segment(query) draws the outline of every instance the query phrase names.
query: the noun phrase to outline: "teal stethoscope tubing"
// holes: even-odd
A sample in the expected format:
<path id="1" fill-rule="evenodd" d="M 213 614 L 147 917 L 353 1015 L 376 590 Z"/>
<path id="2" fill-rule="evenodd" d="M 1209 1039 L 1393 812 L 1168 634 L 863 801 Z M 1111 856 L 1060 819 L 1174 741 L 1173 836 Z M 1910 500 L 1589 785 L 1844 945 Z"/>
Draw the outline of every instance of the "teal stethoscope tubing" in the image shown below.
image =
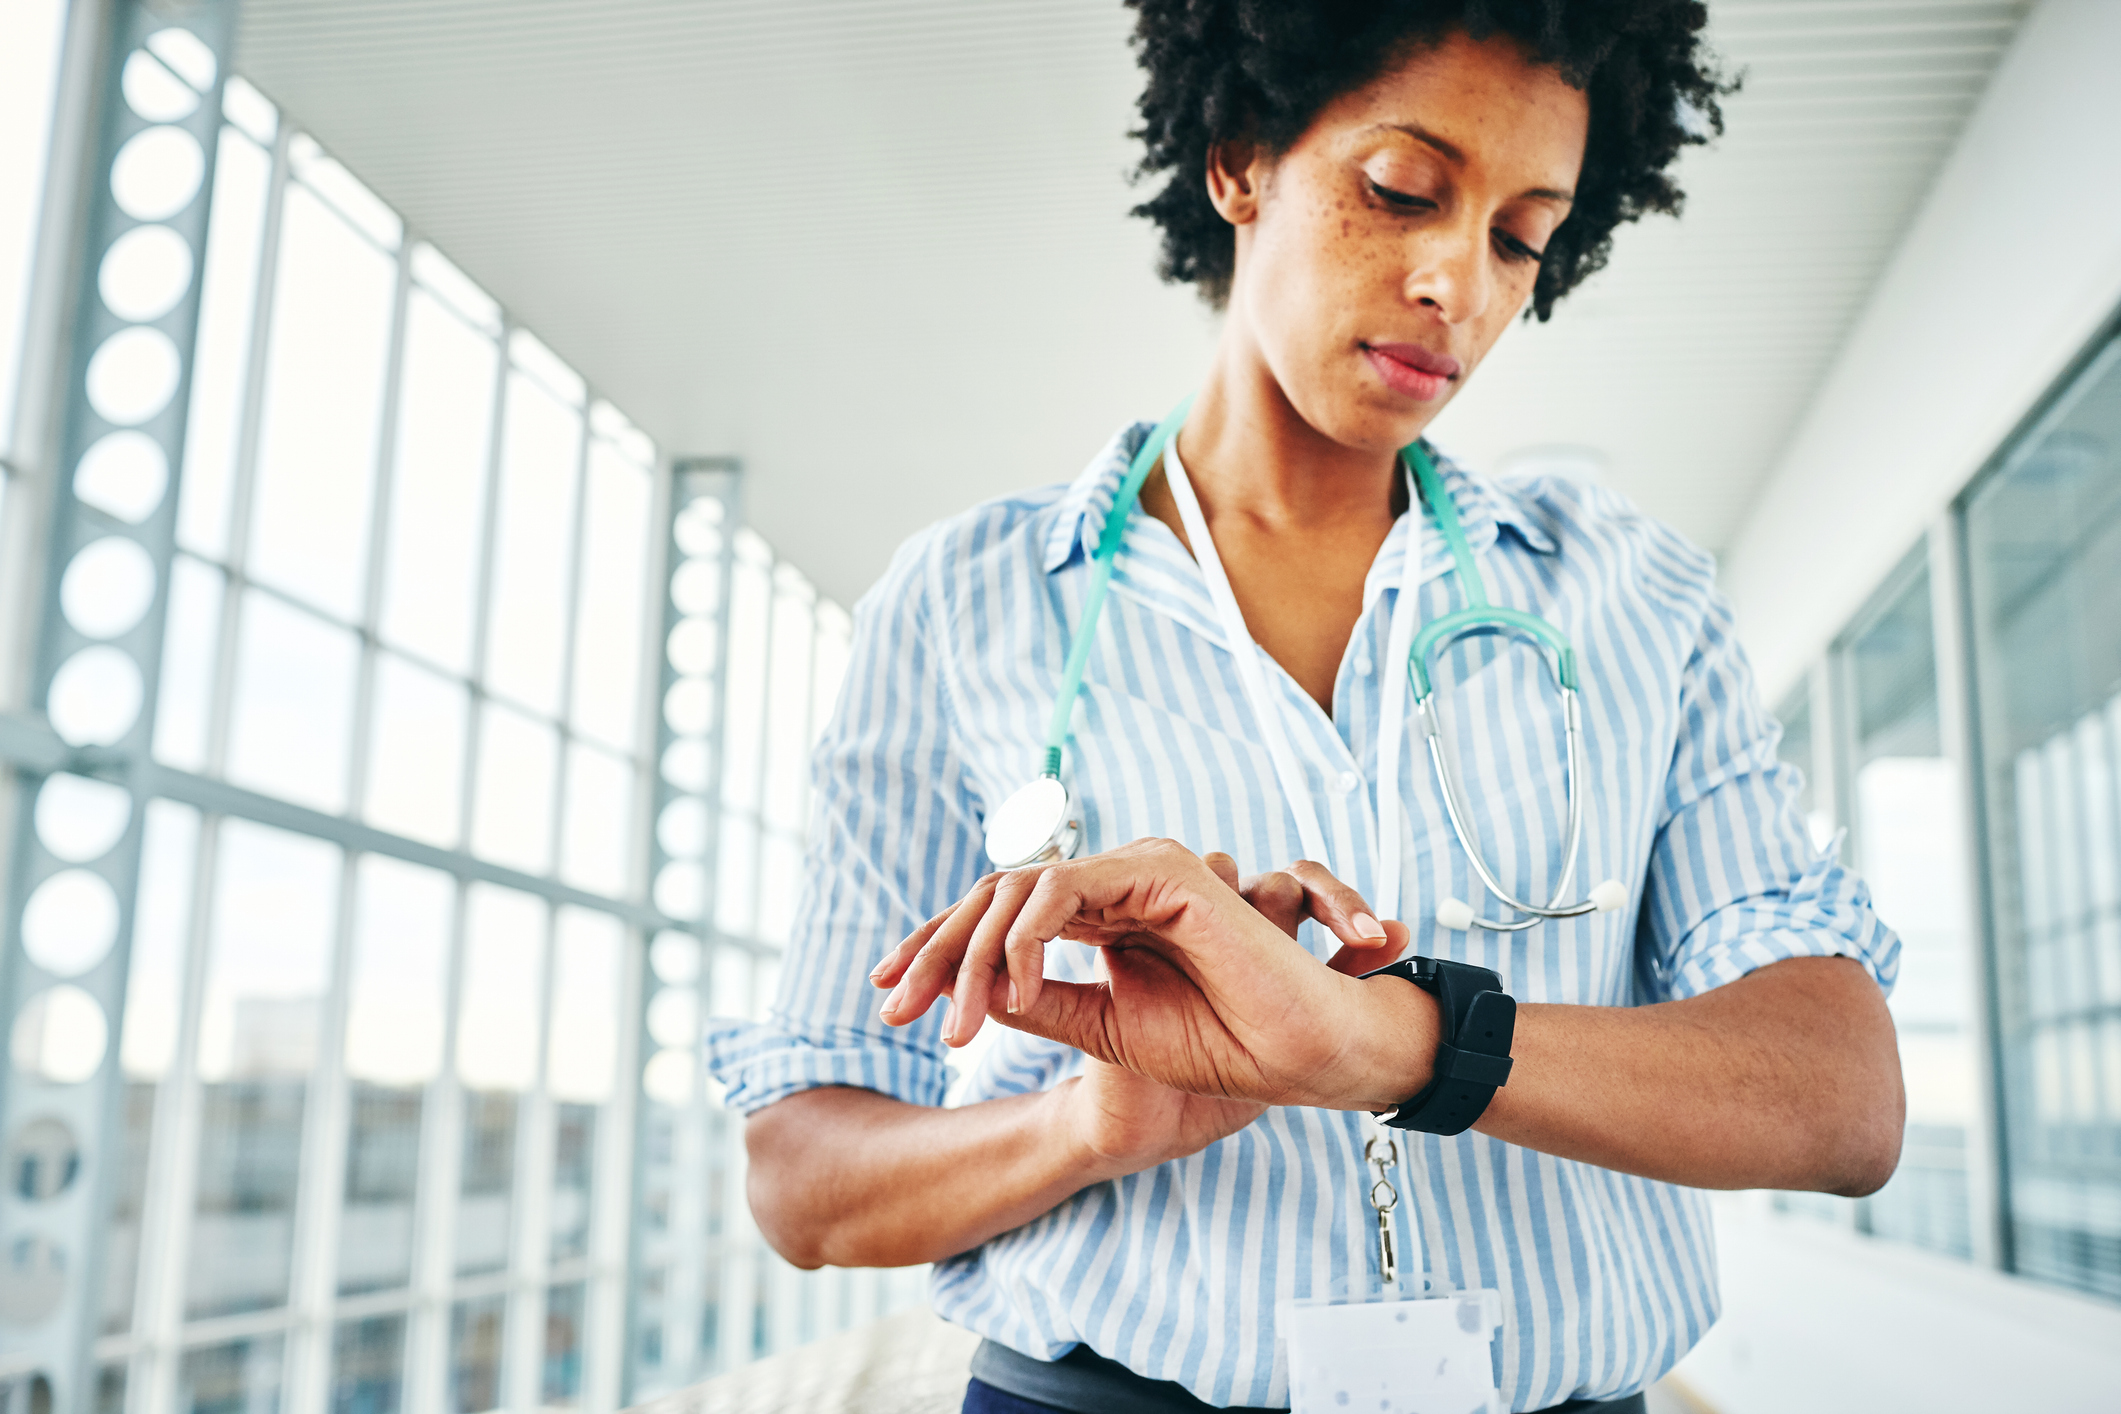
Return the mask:
<path id="1" fill-rule="evenodd" d="M 1190 394 L 1154 429 L 1135 456 L 1108 512 L 1094 557 L 1093 575 L 1086 597 L 1083 616 L 1073 638 L 1047 729 L 1044 775 L 1057 779 L 1075 702 L 1079 697 L 1087 662 L 1127 522 L 1143 487 L 1166 443 L 1182 427 L 1194 401 Z"/>
<path id="2" fill-rule="evenodd" d="M 1428 751 L 1452 828 L 1483 886 L 1504 906 L 1524 916 L 1511 920 L 1483 919 L 1458 900 L 1445 900 L 1437 917 L 1446 928 L 1517 932 L 1547 918 L 1572 917 L 1620 906 L 1612 897 L 1619 884 L 1601 884 L 1586 901 L 1562 904 L 1573 881 L 1582 833 L 1582 799 L 1578 781 L 1583 758 L 1574 649 L 1562 632 L 1542 617 L 1491 603 L 1453 504 L 1426 450 L 1418 441 L 1401 450 L 1402 459 L 1412 468 L 1423 502 L 1435 516 L 1468 602 L 1466 607 L 1428 624 L 1414 637 L 1406 664 Z M 1550 666 L 1564 701 L 1568 817 L 1563 872 L 1552 900 L 1543 906 L 1515 898 L 1503 886 L 1474 843 L 1468 809 L 1449 761 L 1428 664 L 1435 651 L 1464 636 L 1509 631 L 1530 637 L 1552 655 Z M 1093 572 L 1081 619 L 1073 636 L 1048 726 L 1043 775 L 1058 781 L 1073 713 L 1127 523 L 1145 483 L 1168 442 L 1184 424 L 1194 400 L 1189 395 L 1149 434 L 1132 460 L 1107 515 L 1093 559 Z"/>

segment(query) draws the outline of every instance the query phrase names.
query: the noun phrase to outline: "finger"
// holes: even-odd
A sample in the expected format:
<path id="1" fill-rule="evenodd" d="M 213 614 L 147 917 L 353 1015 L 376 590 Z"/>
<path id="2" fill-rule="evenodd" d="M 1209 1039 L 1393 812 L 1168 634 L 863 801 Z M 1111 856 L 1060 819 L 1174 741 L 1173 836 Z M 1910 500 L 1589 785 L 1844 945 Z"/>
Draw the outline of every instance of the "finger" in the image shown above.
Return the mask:
<path id="1" fill-rule="evenodd" d="M 1329 968 L 1346 975 L 1357 976 L 1388 965 L 1397 960 L 1411 944 L 1412 931 L 1408 924 L 1386 919 L 1383 924 L 1388 933 L 1384 944 L 1368 947 L 1342 946 L 1328 962 Z"/>
<path id="2" fill-rule="evenodd" d="M 1203 860 L 1222 882 L 1234 890 L 1242 892 L 1237 865 L 1232 857 L 1220 851 L 1213 851 L 1203 856 Z"/>
<path id="3" fill-rule="evenodd" d="M 1073 1047 L 1100 1061 L 1117 1065 L 1121 1063 L 1110 1025 L 1111 991 L 1107 985 L 1048 980 L 1035 1003 L 1029 1004 L 1015 1013 L 1004 1013 L 999 1019 L 1012 1028 Z"/>
<path id="4" fill-rule="evenodd" d="M 957 969 L 953 989 L 954 1010 L 944 1029 L 943 1040 L 950 1046 L 963 1046 L 977 1034 L 989 1011 L 996 974 L 1004 970 L 1009 927 L 1036 885 L 1037 871 L 1025 870 L 1004 873 L 997 882 L 985 913 L 973 931 Z"/>
<path id="5" fill-rule="evenodd" d="M 1377 951 L 1390 943 L 1390 933 L 1374 915 L 1361 895 L 1315 861 L 1303 860 L 1290 865 L 1286 871 L 1304 888 L 1306 913 L 1327 928 L 1345 946 L 1363 949 L 1375 956 L 1382 956 Z"/>
<path id="6" fill-rule="evenodd" d="M 936 997 L 949 988 L 974 930 L 987 909 L 997 877 L 984 880 L 962 899 L 914 954 L 893 991 L 878 1012 L 882 1020 L 893 1026 L 905 1025 L 924 1016 Z"/>
<path id="7" fill-rule="evenodd" d="M 1006 1013 L 1019 1014 L 1026 1006 L 1035 1005 L 1044 985 L 1044 964 L 1045 942 L 1031 937 L 1018 937 L 1013 934 L 1005 941 L 1007 978 L 1005 993 Z"/>
<path id="8" fill-rule="evenodd" d="M 1203 898 L 1220 882 L 1199 857 L 1171 841 L 1141 840 L 1103 854 L 1053 865 L 1043 870 L 1010 929 L 1009 943 L 1014 947 L 1064 936 L 1102 942 L 1145 926 L 1153 929 L 1155 920 L 1141 916 L 1146 909 L 1168 917 L 1181 910 L 1183 898 Z M 1035 990 L 1040 979 L 1020 977 L 1015 980 Z"/>
<path id="9" fill-rule="evenodd" d="M 1254 876 L 1242 882 L 1239 893 L 1260 913 L 1293 938 L 1305 916 L 1306 895 L 1303 885 L 1287 872 L 1274 871 Z"/>
<path id="10" fill-rule="evenodd" d="M 872 984 L 881 987 L 895 986 L 910 961 L 960 905 L 954 903 L 925 922 L 913 933 L 889 950 L 868 976 Z"/>

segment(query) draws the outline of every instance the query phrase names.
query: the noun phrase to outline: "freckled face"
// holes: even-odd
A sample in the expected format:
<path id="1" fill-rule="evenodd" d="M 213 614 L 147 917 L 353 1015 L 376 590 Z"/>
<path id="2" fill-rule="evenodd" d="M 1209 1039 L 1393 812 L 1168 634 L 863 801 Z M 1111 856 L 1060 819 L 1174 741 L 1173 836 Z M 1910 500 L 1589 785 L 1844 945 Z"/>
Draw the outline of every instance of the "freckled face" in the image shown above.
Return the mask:
<path id="1" fill-rule="evenodd" d="M 1290 151 L 1254 166 L 1253 200 L 1217 192 L 1218 204 L 1238 228 L 1230 304 L 1286 397 L 1307 423 L 1341 445 L 1384 451 L 1412 442 L 1470 376 L 1532 293 L 1540 254 L 1567 213 L 1581 164 L 1588 125 L 1588 101 L 1552 68 L 1530 65 L 1512 42 L 1453 35 L 1328 106 Z"/>

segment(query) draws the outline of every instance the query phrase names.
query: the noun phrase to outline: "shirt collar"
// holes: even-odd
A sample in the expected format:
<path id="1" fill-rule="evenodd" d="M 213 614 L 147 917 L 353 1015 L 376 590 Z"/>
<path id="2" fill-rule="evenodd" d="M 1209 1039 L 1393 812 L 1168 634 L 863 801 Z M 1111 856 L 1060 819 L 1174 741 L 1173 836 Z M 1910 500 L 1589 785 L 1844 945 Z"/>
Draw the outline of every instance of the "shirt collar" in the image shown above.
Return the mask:
<path id="1" fill-rule="evenodd" d="M 1134 456 L 1156 424 L 1141 421 L 1123 428 L 1068 487 L 1055 508 L 1055 517 L 1046 537 L 1044 570 L 1050 574 L 1071 562 L 1079 552 L 1086 561 L 1093 556 L 1118 489 Z M 1538 515 L 1513 488 L 1470 473 L 1445 454 L 1437 452 L 1436 465 L 1460 517 L 1470 548 L 1477 554 L 1493 545 L 1502 527 L 1510 528 L 1528 548 L 1547 555 L 1556 552 L 1557 543 Z M 1405 538 L 1397 526 L 1375 568 L 1387 582 L 1395 581 Z"/>

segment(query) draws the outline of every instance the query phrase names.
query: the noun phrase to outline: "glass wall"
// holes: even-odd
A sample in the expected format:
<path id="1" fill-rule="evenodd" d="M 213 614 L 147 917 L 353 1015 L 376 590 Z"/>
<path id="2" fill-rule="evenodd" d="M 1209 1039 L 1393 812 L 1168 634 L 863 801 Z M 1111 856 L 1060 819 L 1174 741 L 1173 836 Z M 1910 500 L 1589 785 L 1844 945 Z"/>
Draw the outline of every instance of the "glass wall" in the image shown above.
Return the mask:
<path id="1" fill-rule="evenodd" d="M 115 1411 L 607 1409 L 922 1298 L 923 1272 L 800 1274 L 772 1255 L 747 1220 L 739 1130 L 698 1075 L 699 1020 L 709 1007 L 754 1014 L 768 1004 L 794 904 L 811 748 L 844 671 L 850 621 L 733 516 L 662 563 L 673 538 L 667 471 L 649 438 L 260 93 L 234 77 L 226 85 L 208 242 L 195 270 L 201 301 L 155 717 L 128 979 L 94 1359 L 99 1407 Z M 31 784 L 36 841 L 60 858 L 97 858 L 126 827 L 130 799 L 93 764 Z M 693 870 L 690 896 L 649 888 L 650 832 Z M 84 502 L 123 501 L 125 480 L 89 455 L 72 479 Z M 14 121 L 26 98 L 0 93 L 7 162 L 48 145 Z M 29 73 L 15 20 L 39 6 L 8 5 L 0 80 Z M 14 168 L 0 167 L 0 257 L 23 215 Z M 695 808 L 655 818 L 657 780 L 689 782 Z M 0 258 L 0 328 L 12 351 L 20 290 Z M 711 697 L 658 698 L 664 675 L 719 684 Z M 50 1027 L 28 1039 L 46 1061 L 70 1044 Z"/>
<path id="2" fill-rule="evenodd" d="M 1908 1128 L 1900 1169 L 1881 1193 L 1852 1205 L 1810 1195 L 1781 1195 L 1776 1206 L 1956 1256 L 1976 1255 L 2027 1277 L 2121 1300 L 2121 635 L 2121 339 L 2103 345 L 1962 497 L 1936 535 L 1901 565 L 1783 707 L 1783 759 L 1808 772 L 1804 801 L 1816 840 L 1836 825 L 1905 950 L 1892 1006 L 1907 1084 Z"/>
<path id="3" fill-rule="evenodd" d="M 2029 1275 L 2121 1299 L 2121 829 L 2121 511 L 2121 346 L 2108 346 L 2005 462 L 1969 496 L 1965 514 L 1969 599 L 1978 669 L 1980 738 L 1995 949 L 1995 992 L 2007 1166 L 2005 1225 L 2015 1265 Z"/>
<path id="4" fill-rule="evenodd" d="M 656 449 L 611 407 L 252 88 L 230 79 L 218 156 L 153 753 L 164 767 L 275 804 L 237 816 L 170 799 L 151 806 L 123 1038 L 125 1178 L 114 1198 L 100 1359 L 196 1404 L 384 1409 L 431 1407 L 430 1390 L 458 1410 L 583 1402 L 582 1325 L 623 1319 L 624 1228 L 592 1220 L 630 1168 L 628 962 L 641 890 L 642 672 L 653 567 Z M 437 851 L 435 864 L 367 849 L 335 820 Z"/>

